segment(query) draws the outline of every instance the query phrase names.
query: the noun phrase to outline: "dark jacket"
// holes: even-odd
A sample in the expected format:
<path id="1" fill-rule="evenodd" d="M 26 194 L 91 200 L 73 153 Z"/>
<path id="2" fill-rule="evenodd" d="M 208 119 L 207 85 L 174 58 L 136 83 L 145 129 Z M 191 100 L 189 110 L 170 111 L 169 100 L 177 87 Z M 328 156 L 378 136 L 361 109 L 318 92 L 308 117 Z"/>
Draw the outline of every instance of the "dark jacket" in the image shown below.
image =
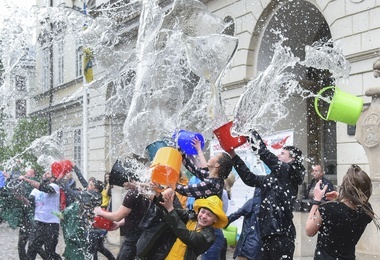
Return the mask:
<path id="1" fill-rule="evenodd" d="M 184 260 L 196 260 L 198 256 L 207 251 L 212 245 L 216 239 L 213 228 L 211 226 L 204 228 L 198 232 L 193 230 L 189 230 L 185 227 L 188 220 L 189 222 L 189 217 L 188 210 L 182 209 L 176 209 L 166 214 L 164 218 L 167 224 L 169 224 L 170 228 L 177 238 L 187 245 L 187 248 L 185 253 Z"/>
<path id="2" fill-rule="evenodd" d="M 84 212 L 83 216 L 83 220 L 87 226 L 87 227 L 91 227 L 94 216 L 93 209 L 96 207 L 101 205 L 102 199 L 101 193 L 99 191 L 91 190 L 89 191 L 85 190 L 81 191 L 76 189 L 72 189 L 69 185 L 64 185 L 62 181 L 58 182 L 60 187 L 64 192 L 68 201 L 71 203 L 78 200 Z M 77 166 L 74 166 L 74 170 L 77 175 L 79 180 L 84 188 L 88 187 L 88 183 L 83 176 Z"/>
<path id="3" fill-rule="evenodd" d="M 139 228 L 143 230 L 141 235 L 136 244 L 137 252 L 136 250 L 137 259 L 146 260 L 164 260 L 170 250 L 176 239 L 176 237 L 171 230 L 169 226 L 164 219 L 164 217 L 166 210 L 159 204 L 159 200 L 156 196 L 150 204 L 147 211 L 144 216 L 141 220 L 139 224 Z M 174 204 L 174 208 L 182 208 L 181 204 L 177 197 L 175 197 Z"/>
<path id="4" fill-rule="evenodd" d="M 237 155 L 232 158 L 235 168 L 242 180 L 246 185 L 260 188 L 262 193 L 262 202 L 259 214 L 259 221 L 261 236 L 263 238 L 270 235 L 284 235 L 294 240 L 296 232 L 293 222 L 293 206 L 298 193 L 298 185 L 302 184 L 305 168 L 300 163 L 286 163 L 282 162 L 272 153 L 267 148 L 258 134 L 256 137 L 260 143 L 258 151 L 260 158 L 271 170 L 270 174 L 263 176 L 259 176 L 252 173 L 241 158 Z"/>
<path id="5" fill-rule="evenodd" d="M 323 189 L 326 184 L 328 187 L 326 191 L 326 193 L 336 190 L 334 189 L 334 185 L 327 179 L 323 176 L 321 180 L 322 180 L 321 187 L 319 188 Z M 310 193 L 310 191 L 311 189 L 315 187 L 316 182 L 320 181 L 313 178 L 310 183 L 308 187 L 307 194 L 308 197 Z M 326 200 L 324 196 L 323 200 Z M 312 200 L 312 198 L 308 198 L 311 200 Z"/>
<path id="6" fill-rule="evenodd" d="M 239 256 L 243 256 L 249 259 L 261 259 L 261 250 L 262 244 L 259 230 L 259 225 L 258 216 L 260 208 L 261 202 L 261 192 L 259 188 L 256 188 L 253 198 L 249 199 L 244 205 L 235 212 L 230 214 L 228 217 L 229 223 L 230 223 L 243 216 L 244 218 L 241 233 L 233 255 L 234 259 Z"/>

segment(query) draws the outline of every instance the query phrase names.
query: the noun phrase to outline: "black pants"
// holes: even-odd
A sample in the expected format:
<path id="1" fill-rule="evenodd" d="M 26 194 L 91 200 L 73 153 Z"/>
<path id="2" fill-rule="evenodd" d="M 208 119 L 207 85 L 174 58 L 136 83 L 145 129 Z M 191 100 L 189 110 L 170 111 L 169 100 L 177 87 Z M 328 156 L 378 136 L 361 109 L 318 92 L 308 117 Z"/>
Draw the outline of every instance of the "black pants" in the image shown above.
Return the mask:
<path id="1" fill-rule="evenodd" d="M 57 260 L 61 260 L 60 255 L 56 253 L 56 247 L 58 243 L 59 231 L 59 223 L 46 223 L 35 221 L 31 232 L 29 238 L 29 243 L 28 247 L 27 254 L 29 260 L 35 260 L 37 254 L 43 245 L 45 250 L 47 259 L 52 260 L 50 259 Z"/>
<path id="2" fill-rule="evenodd" d="M 124 239 L 117 257 L 117 260 L 134 260 L 136 257 L 136 244 L 138 240 L 140 237 L 142 231 L 140 229 L 136 228 L 135 230 L 132 230 L 128 232 Z"/>
<path id="3" fill-rule="evenodd" d="M 293 258 L 294 251 L 295 249 L 294 240 L 286 236 L 276 235 L 272 235 L 274 236 L 268 236 L 262 239 L 263 241 L 263 250 L 262 259 L 265 260 L 292 260 Z"/>
<path id="4" fill-rule="evenodd" d="M 21 226 L 19 230 L 18 245 L 18 249 L 19 259 L 27 259 L 27 255 L 26 248 L 29 238 L 30 233 L 32 230 L 32 225 L 35 223 L 32 223 L 29 219 L 28 215 L 24 215 L 22 219 L 22 221 Z M 47 256 L 45 252 L 42 247 L 36 252 L 41 256 L 42 259 L 47 259 Z"/>
<path id="5" fill-rule="evenodd" d="M 97 252 L 99 252 L 105 256 L 108 260 L 115 260 L 115 258 L 111 252 L 104 246 L 104 241 L 106 233 L 106 231 L 104 230 L 98 229 L 94 229 L 89 232 L 89 238 L 90 242 L 89 249 L 89 253 L 93 256 L 93 260 L 97 260 L 98 259 L 97 254 Z"/>

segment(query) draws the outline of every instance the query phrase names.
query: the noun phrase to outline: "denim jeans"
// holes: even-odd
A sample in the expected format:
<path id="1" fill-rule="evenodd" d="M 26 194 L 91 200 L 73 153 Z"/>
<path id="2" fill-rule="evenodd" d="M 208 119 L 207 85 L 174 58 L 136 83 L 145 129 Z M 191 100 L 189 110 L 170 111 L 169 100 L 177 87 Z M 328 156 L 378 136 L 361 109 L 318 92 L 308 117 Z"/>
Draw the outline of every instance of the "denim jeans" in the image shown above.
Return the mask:
<path id="1" fill-rule="evenodd" d="M 221 229 L 214 228 L 215 236 L 216 234 L 216 239 L 212 246 L 203 254 L 201 256 L 201 260 L 222 260 L 226 259 L 227 242 L 225 238 Z"/>

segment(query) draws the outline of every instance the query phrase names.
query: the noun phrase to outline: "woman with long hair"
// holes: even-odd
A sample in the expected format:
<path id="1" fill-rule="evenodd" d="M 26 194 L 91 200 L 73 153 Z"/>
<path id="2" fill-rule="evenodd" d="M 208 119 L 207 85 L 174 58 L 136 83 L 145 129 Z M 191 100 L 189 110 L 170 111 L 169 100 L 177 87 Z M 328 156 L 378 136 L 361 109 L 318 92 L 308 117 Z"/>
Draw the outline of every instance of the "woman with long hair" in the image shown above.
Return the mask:
<path id="1" fill-rule="evenodd" d="M 326 199 L 331 200 L 325 203 L 321 203 L 323 197 L 324 197 L 327 186 L 321 189 L 321 180 L 317 183 L 314 189 L 314 198 L 310 212 L 306 224 L 306 234 L 311 237 L 318 233 L 317 245 L 315 252 L 314 259 L 355 259 L 355 246 L 369 223 L 373 221 L 377 228 L 380 229 L 378 218 L 374 212 L 369 202 L 369 199 L 372 193 L 372 183 L 370 177 L 358 165 L 351 165 L 343 179 L 338 193 L 334 191 L 326 194 Z"/>

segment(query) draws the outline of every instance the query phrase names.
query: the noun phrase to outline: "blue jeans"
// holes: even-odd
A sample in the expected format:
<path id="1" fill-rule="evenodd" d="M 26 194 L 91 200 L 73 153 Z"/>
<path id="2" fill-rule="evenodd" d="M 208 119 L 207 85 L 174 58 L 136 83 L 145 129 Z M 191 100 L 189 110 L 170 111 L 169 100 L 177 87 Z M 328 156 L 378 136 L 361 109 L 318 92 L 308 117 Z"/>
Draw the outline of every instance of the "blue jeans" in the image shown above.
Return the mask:
<path id="1" fill-rule="evenodd" d="M 227 242 L 225 238 L 221 229 L 214 228 L 215 236 L 216 234 L 216 239 L 213 244 L 205 253 L 201 255 L 201 260 L 222 260 L 226 259 Z"/>

